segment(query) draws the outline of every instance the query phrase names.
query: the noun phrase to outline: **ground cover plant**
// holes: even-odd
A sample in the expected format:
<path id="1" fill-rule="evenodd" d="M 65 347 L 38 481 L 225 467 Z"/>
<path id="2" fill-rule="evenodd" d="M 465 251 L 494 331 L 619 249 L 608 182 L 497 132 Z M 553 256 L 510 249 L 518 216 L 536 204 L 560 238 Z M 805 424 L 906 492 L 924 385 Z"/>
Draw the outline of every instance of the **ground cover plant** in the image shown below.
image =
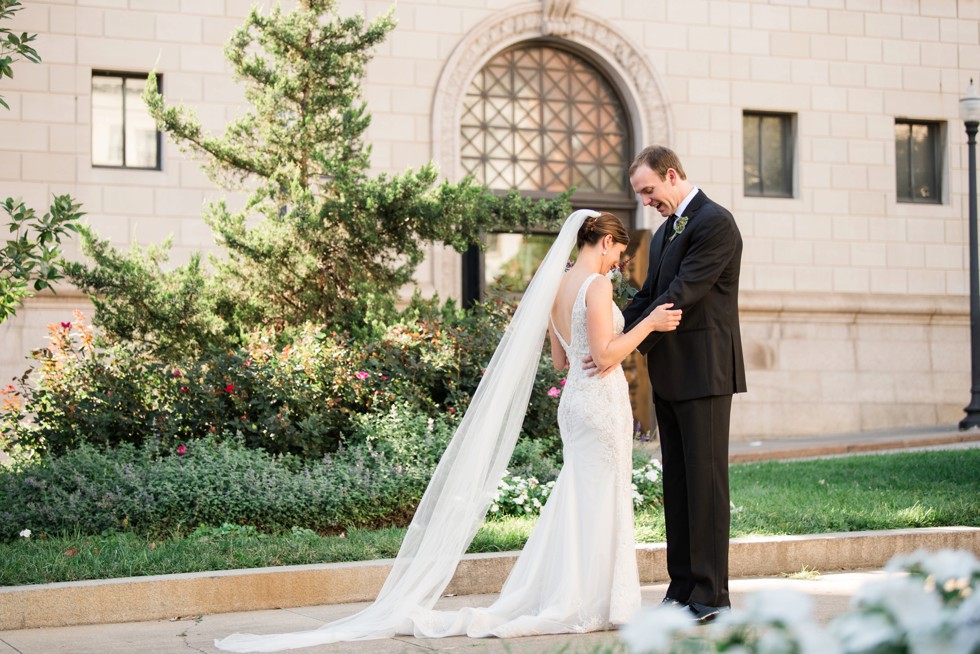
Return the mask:
<path id="1" fill-rule="evenodd" d="M 952 525 L 980 526 L 980 508 L 975 501 L 980 487 L 975 471 L 980 468 L 980 449 L 855 456 L 807 461 L 740 464 L 731 466 L 733 511 L 732 536 L 797 534 Z M 215 524 L 169 533 L 139 535 L 110 529 L 103 534 L 66 533 L 41 535 L 38 529 L 0 544 L 0 558 L 6 562 L 0 571 L 0 585 L 221 569 L 371 559 L 395 556 L 404 532 L 400 527 L 375 530 L 351 528 L 331 535 L 318 534 L 302 524 L 284 526 L 272 534 L 249 526 Z M 473 541 L 470 552 L 506 551 L 522 547 L 534 523 L 533 515 L 522 517 L 508 516 L 489 519 Z M 664 541 L 662 511 L 657 505 L 637 511 L 636 530 L 639 543 Z M 29 529 L 19 523 L 10 529 Z"/>

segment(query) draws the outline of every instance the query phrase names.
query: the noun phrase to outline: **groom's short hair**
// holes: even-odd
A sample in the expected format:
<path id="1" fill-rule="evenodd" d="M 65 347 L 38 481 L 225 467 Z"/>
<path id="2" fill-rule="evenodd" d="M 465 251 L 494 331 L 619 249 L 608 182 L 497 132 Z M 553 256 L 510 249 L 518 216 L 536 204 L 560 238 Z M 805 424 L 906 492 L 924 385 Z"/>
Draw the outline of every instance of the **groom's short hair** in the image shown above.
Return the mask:
<path id="1" fill-rule="evenodd" d="M 631 178 L 641 165 L 645 165 L 655 172 L 662 178 L 666 177 L 668 169 L 673 168 L 681 179 L 686 180 L 686 174 L 678 157 L 674 151 L 664 146 L 655 145 L 646 147 L 636 156 L 629 169 L 628 174 Z"/>

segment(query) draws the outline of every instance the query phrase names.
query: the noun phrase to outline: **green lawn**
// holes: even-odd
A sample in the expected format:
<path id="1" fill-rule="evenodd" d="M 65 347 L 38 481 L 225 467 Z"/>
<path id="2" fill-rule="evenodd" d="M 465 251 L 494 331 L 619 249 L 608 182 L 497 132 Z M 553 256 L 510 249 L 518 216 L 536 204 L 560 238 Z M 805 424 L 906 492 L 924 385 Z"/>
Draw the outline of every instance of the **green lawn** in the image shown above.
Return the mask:
<path id="1" fill-rule="evenodd" d="M 732 536 L 796 534 L 959 525 L 980 527 L 980 449 L 861 456 L 797 462 L 771 462 L 733 465 L 731 469 L 732 500 L 736 507 L 732 523 Z M 110 534 L 98 537 L 31 538 L 0 545 L 0 586 L 195 571 L 391 558 L 396 554 L 404 529 L 352 530 L 341 536 L 322 537 L 302 529 L 274 537 L 245 528 L 215 528 L 169 539 L 152 541 L 129 534 Z M 522 547 L 533 525 L 533 519 L 509 518 L 487 522 L 473 541 L 470 552 L 507 551 Z M 664 539 L 662 510 L 657 508 L 636 513 L 637 541 L 658 542 Z"/>

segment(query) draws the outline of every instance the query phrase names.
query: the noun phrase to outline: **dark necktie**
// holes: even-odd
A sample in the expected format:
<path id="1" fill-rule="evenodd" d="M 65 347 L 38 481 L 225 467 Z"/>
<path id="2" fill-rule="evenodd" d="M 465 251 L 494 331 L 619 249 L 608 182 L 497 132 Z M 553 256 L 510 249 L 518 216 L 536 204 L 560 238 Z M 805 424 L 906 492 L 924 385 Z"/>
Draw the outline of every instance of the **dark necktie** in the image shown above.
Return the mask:
<path id="1" fill-rule="evenodd" d="M 669 216 L 664 234 L 662 248 L 663 251 L 671 239 L 671 237 L 674 233 L 674 225 L 677 219 L 676 214 Z"/>

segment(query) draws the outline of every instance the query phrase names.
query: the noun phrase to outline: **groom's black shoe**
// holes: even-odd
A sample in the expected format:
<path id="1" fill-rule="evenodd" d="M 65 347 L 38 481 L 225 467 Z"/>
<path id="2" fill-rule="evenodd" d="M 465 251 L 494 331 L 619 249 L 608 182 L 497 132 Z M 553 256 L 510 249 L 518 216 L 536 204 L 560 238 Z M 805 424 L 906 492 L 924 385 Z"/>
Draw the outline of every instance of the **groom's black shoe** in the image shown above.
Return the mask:
<path id="1" fill-rule="evenodd" d="M 689 602 L 688 607 L 689 609 L 694 616 L 695 621 L 701 624 L 706 624 L 715 620 L 720 614 L 721 608 L 709 606 L 694 602 Z"/>
<path id="2" fill-rule="evenodd" d="M 674 598 L 668 597 L 664 597 L 661 603 L 662 606 L 666 606 L 683 607 L 687 605 L 683 602 Z"/>

